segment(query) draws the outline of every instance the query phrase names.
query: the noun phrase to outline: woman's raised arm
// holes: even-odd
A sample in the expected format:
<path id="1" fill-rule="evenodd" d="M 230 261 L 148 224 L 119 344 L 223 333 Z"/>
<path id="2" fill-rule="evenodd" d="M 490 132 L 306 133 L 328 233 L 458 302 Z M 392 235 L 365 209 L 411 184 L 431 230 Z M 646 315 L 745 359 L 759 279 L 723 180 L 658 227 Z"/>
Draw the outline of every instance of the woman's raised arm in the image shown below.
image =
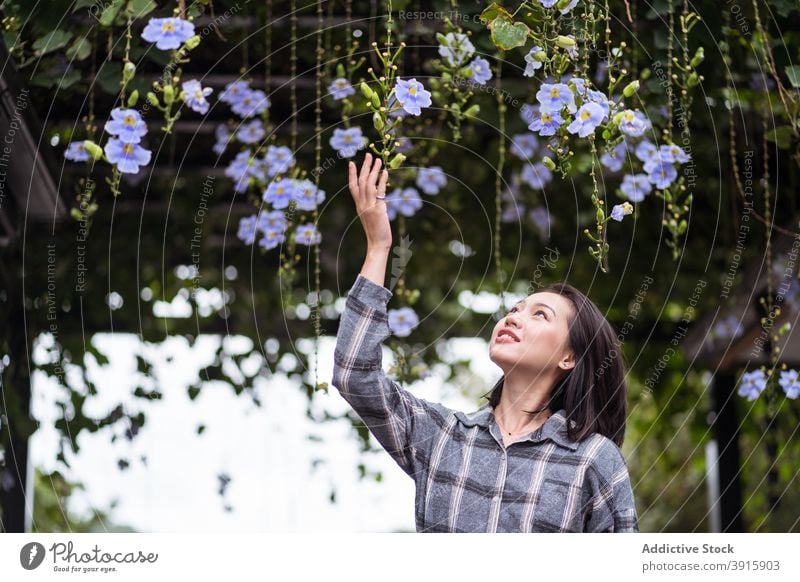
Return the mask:
<path id="1" fill-rule="evenodd" d="M 361 271 L 347 296 L 337 335 L 332 383 L 357 413 L 382 446 L 407 474 L 414 477 L 427 459 L 427 455 L 418 453 L 426 450 L 432 440 L 446 423 L 451 410 L 440 404 L 427 401 L 415 396 L 386 375 L 382 368 L 382 344 L 391 333 L 388 326 L 387 305 L 393 293 L 383 285 L 392 238 L 385 202 L 376 197 L 385 195 L 387 176 L 386 170 L 376 185 L 380 160 L 370 169 L 371 157 L 368 153 L 359 178 L 355 174 L 355 164 L 350 164 L 350 190 L 367 237 L 368 245 L 367 255 Z"/>

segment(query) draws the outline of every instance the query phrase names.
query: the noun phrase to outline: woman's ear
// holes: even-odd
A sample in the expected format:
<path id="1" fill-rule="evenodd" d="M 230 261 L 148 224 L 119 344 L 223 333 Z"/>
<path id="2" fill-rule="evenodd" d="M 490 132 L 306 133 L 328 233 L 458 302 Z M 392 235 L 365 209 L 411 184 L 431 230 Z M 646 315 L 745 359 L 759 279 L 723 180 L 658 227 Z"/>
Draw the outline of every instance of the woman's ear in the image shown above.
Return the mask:
<path id="1" fill-rule="evenodd" d="M 571 370 L 576 364 L 575 360 L 574 353 L 570 350 L 562 359 L 559 363 L 558 366 L 564 370 L 567 371 Z"/>

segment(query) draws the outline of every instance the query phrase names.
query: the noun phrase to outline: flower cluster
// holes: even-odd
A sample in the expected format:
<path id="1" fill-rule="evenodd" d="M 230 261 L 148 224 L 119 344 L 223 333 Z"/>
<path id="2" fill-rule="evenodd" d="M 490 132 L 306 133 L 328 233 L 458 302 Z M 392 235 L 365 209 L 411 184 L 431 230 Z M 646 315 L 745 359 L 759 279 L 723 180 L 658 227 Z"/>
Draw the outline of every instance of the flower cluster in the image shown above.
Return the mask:
<path id="1" fill-rule="evenodd" d="M 476 84 L 484 84 L 492 78 L 492 74 L 489 63 L 485 58 L 479 56 L 472 58 L 475 52 L 475 48 L 466 34 L 459 32 L 449 32 L 445 35 L 437 34 L 439 42 L 438 51 L 440 55 L 449 66 L 455 69 L 459 69 L 460 74 Z"/>
<path id="2" fill-rule="evenodd" d="M 263 90 L 251 88 L 248 81 L 243 80 L 239 80 L 227 84 L 219 96 L 219 100 L 229 105 L 234 113 L 245 119 L 261 114 L 271 106 L 271 102 Z"/>
<path id="3" fill-rule="evenodd" d="M 240 152 L 225 169 L 225 174 L 234 181 L 234 189 L 237 193 L 246 191 L 251 178 L 265 183 L 268 178 L 286 173 L 295 163 L 295 159 L 290 149 L 285 146 L 269 145 L 263 158 L 257 158 L 248 150 Z"/>
<path id="4" fill-rule="evenodd" d="M 111 111 L 111 118 L 105 123 L 105 131 L 112 136 L 106 144 L 104 152 L 108 161 L 116 167 L 120 173 L 138 174 L 140 166 L 147 165 L 151 159 L 151 151 L 144 148 L 140 145 L 141 139 L 147 132 L 147 126 L 138 111 L 132 109 L 116 108 Z"/>
<path id="5" fill-rule="evenodd" d="M 613 172 L 619 171 L 623 166 L 623 161 L 627 159 L 632 162 L 637 158 L 643 165 L 644 173 L 633 173 L 624 175 L 620 190 L 625 197 L 632 202 L 642 201 L 654 188 L 661 189 L 669 187 L 677 178 L 677 170 L 676 166 L 688 162 L 691 158 L 681 147 L 673 144 L 657 146 L 647 139 L 643 139 L 636 144 L 632 138 L 627 137 L 618 144 L 612 152 L 603 154 L 600 160 L 602 165 Z"/>
<path id="6" fill-rule="evenodd" d="M 741 396 L 746 397 L 748 401 L 756 400 L 766 388 L 768 381 L 766 374 L 762 369 L 757 369 L 742 375 L 737 393 Z M 800 381 L 798 381 L 798 371 L 793 369 L 781 371 L 778 383 L 784 391 L 788 399 L 796 399 L 800 394 Z"/>

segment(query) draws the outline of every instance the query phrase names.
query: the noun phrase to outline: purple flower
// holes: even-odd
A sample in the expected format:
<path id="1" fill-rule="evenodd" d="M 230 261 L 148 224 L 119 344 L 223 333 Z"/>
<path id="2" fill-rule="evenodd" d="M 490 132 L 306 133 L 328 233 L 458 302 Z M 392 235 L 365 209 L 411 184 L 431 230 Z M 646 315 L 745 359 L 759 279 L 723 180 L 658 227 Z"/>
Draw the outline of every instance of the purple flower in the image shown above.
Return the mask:
<path id="1" fill-rule="evenodd" d="M 331 84 L 328 89 L 330 94 L 332 95 L 335 100 L 340 100 L 350 95 L 355 94 L 355 90 L 347 79 L 343 78 L 336 78 Z"/>
<path id="2" fill-rule="evenodd" d="M 310 245 L 318 244 L 321 240 L 321 235 L 317 230 L 313 223 L 308 223 L 299 225 L 298 226 L 295 233 L 295 240 L 297 244 Z"/>
<path id="3" fill-rule="evenodd" d="M 272 204 L 273 208 L 277 209 L 286 208 L 292 199 L 296 199 L 296 190 L 297 186 L 295 180 L 288 178 L 283 178 L 277 181 L 271 181 L 263 195 L 263 201 Z"/>
<path id="4" fill-rule="evenodd" d="M 216 142 L 212 149 L 217 155 L 222 155 L 227 147 L 231 134 L 226 124 L 222 123 L 215 128 L 215 136 Z"/>
<path id="5" fill-rule="evenodd" d="M 268 175 L 271 177 L 281 174 L 286 173 L 289 169 L 295 163 L 295 159 L 290 149 L 285 146 L 278 146 L 270 145 L 267 149 L 264 159 Z"/>
<path id="6" fill-rule="evenodd" d="M 127 143 L 139 143 L 141 139 L 147 132 L 147 127 L 139 112 L 133 109 L 114 108 L 111 113 L 111 119 L 106 122 L 105 127 L 105 131 L 111 135 L 117 137 L 121 141 Z"/>
<path id="7" fill-rule="evenodd" d="M 253 90 L 248 90 L 236 101 L 231 105 L 231 110 L 242 118 L 247 118 L 252 117 L 261 113 L 270 107 L 270 101 L 263 91 L 257 89 Z"/>
<path id="8" fill-rule="evenodd" d="M 559 0 L 539 0 L 539 2 L 542 6 L 546 8 L 550 8 L 554 6 L 558 1 Z"/>
<path id="9" fill-rule="evenodd" d="M 538 138 L 532 133 L 524 133 L 520 134 L 517 134 L 512 137 L 512 141 L 511 152 L 518 157 L 525 161 L 530 160 L 535 154 L 538 147 Z"/>
<path id="10" fill-rule="evenodd" d="M 336 128 L 330 141 L 330 145 L 336 150 L 341 157 L 349 158 L 355 156 L 358 150 L 365 146 L 366 141 L 359 126 L 348 129 L 344 129 Z"/>
<path id="11" fill-rule="evenodd" d="M 539 117 L 540 106 L 537 104 L 526 104 L 521 105 L 520 112 L 520 116 L 522 120 L 526 125 L 530 125 L 533 121 Z"/>
<path id="12" fill-rule="evenodd" d="M 542 241 L 549 239 L 550 233 L 550 226 L 551 218 L 550 214 L 544 206 L 538 206 L 530 209 L 529 214 L 530 219 L 538 233 Z"/>
<path id="13" fill-rule="evenodd" d="M 183 97 L 184 102 L 194 111 L 203 114 L 207 113 L 210 105 L 206 99 L 212 92 L 211 87 L 203 88 L 198 80 L 190 80 L 182 83 Z"/>
<path id="14" fill-rule="evenodd" d="M 662 161 L 673 163 L 685 163 L 690 160 L 690 156 L 679 146 L 672 144 L 670 145 L 662 145 L 658 151 Z"/>
<path id="15" fill-rule="evenodd" d="M 64 153 L 64 156 L 67 160 L 75 162 L 85 162 L 89 160 L 91 156 L 84 147 L 84 140 L 74 141 L 69 143 L 67 148 Z"/>
<path id="16" fill-rule="evenodd" d="M 251 215 L 240 219 L 237 235 L 238 238 L 243 241 L 245 245 L 250 245 L 254 243 L 257 231 L 256 228 L 257 219 L 256 215 Z"/>
<path id="17" fill-rule="evenodd" d="M 566 105 L 570 113 L 575 113 L 577 109 L 573 93 L 569 86 L 563 83 L 558 83 L 554 84 L 543 84 L 536 95 L 537 99 L 541 105 L 540 110 L 543 114 L 546 111 L 557 113 L 561 111 L 562 107 Z"/>
<path id="18" fill-rule="evenodd" d="M 173 17 L 167 18 L 151 18 L 140 36 L 145 40 L 152 43 L 156 43 L 156 47 L 161 50 L 176 49 L 194 35 L 195 31 L 194 24 L 186 20 Z"/>
<path id="19" fill-rule="evenodd" d="M 445 174 L 440 166 L 433 166 L 429 168 L 420 168 L 416 180 L 416 185 L 425 193 L 431 195 L 436 195 L 441 188 L 445 187 L 447 183 L 447 179 Z"/>
<path id="20" fill-rule="evenodd" d="M 151 156 L 151 152 L 135 143 L 128 143 L 116 138 L 111 138 L 107 143 L 104 149 L 105 154 L 109 162 L 117 166 L 118 170 L 122 173 L 134 174 L 139 172 L 140 166 L 146 165 L 150 162 Z"/>
<path id="21" fill-rule="evenodd" d="M 285 235 L 283 232 L 275 230 L 268 230 L 264 235 L 259 241 L 259 246 L 268 250 L 276 247 L 281 243 L 285 242 Z"/>
<path id="22" fill-rule="evenodd" d="M 628 150 L 626 142 L 622 141 L 611 152 L 607 152 L 602 155 L 600 159 L 601 163 L 612 172 L 615 172 L 621 169 L 628 153 Z"/>
<path id="23" fill-rule="evenodd" d="M 586 89 L 586 99 L 590 102 L 595 103 L 601 106 L 604 112 L 603 121 L 606 121 L 609 115 L 611 107 L 609 101 L 608 97 L 602 92 L 590 89 Z"/>
<path id="24" fill-rule="evenodd" d="M 481 57 L 476 57 L 471 62 L 469 66 L 472 71 L 472 80 L 478 84 L 483 84 L 492 78 L 492 74 L 489 63 L 487 60 Z"/>
<path id="25" fill-rule="evenodd" d="M 552 180 L 552 172 L 541 162 L 533 164 L 528 163 L 524 166 L 521 173 L 521 179 L 532 188 L 537 190 L 542 189 Z"/>
<path id="26" fill-rule="evenodd" d="M 438 48 L 438 52 L 451 67 L 458 67 L 465 63 L 475 52 L 475 48 L 468 38 L 466 34 L 450 32 L 440 39 L 440 44 Z"/>
<path id="27" fill-rule="evenodd" d="M 285 214 L 280 209 L 268 212 L 263 212 L 259 213 L 256 226 L 258 230 L 264 233 L 272 231 L 284 232 L 287 227 L 287 220 Z"/>
<path id="28" fill-rule="evenodd" d="M 261 120 L 257 118 L 247 123 L 242 124 L 236 132 L 236 138 L 243 143 L 248 144 L 254 144 L 259 142 L 264 138 L 266 133 Z"/>
<path id="29" fill-rule="evenodd" d="M 397 100 L 405 111 L 412 115 L 421 115 L 421 107 L 426 107 L 431 105 L 431 94 L 425 89 L 423 85 L 414 78 L 408 80 L 402 79 L 398 79 L 396 84 L 395 93 Z"/>
<path id="30" fill-rule="evenodd" d="M 789 399 L 796 399 L 800 394 L 800 382 L 798 382 L 798 371 L 793 369 L 789 370 L 785 370 L 781 371 L 780 376 L 779 383 Z"/>
<path id="31" fill-rule="evenodd" d="M 406 153 L 410 151 L 413 147 L 411 140 L 407 137 L 399 137 L 396 141 L 400 144 L 396 146 L 395 151 L 399 153 Z"/>
<path id="32" fill-rule="evenodd" d="M 218 99 L 223 102 L 232 105 L 240 101 L 249 90 L 249 82 L 243 80 L 239 80 L 227 84 L 224 89 L 219 95 Z"/>
<path id="33" fill-rule="evenodd" d="M 586 137 L 594 132 L 603 119 L 604 115 L 604 111 L 602 107 L 596 103 L 592 102 L 588 102 L 581 106 L 581 107 L 572 123 L 567 127 L 567 131 L 573 134 L 577 133 L 579 137 Z"/>
<path id="34" fill-rule="evenodd" d="M 647 125 L 647 120 L 643 113 L 637 110 L 625 110 L 620 118 L 619 127 L 620 131 L 625 134 L 634 137 L 642 136 L 648 128 Z"/>
<path id="35" fill-rule="evenodd" d="M 635 150 L 635 154 L 642 162 L 646 162 L 652 158 L 658 152 L 658 148 L 648 140 L 644 139 L 637 146 Z"/>
<path id="36" fill-rule="evenodd" d="M 388 325 L 393 334 L 398 337 L 406 337 L 410 334 L 412 330 L 418 326 L 419 320 L 417 315 L 411 307 L 402 307 L 397 309 L 390 309 L 387 314 L 388 318 Z"/>
<path id="37" fill-rule="evenodd" d="M 729 316 L 718 321 L 713 330 L 713 337 L 720 339 L 734 339 L 740 336 L 744 332 L 744 328 L 737 318 L 734 316 Z"/>
<path id="38" fill-rule="evenodd" d="M 743 375 L 740 382 L 740 386 L 737 393 L 741 396 L 745 397 L 750 401 L 757 399 L 766 386 L 767 382 L 766 376 L 763 370 L 757 369 Z"/>
<path id="39" fill-rule="evenodd" d="M 613 219 L 617 221 L 621 221 L 625 215 L 631 214 L 633 211 L 633 206 L 628 202 L 624 202 L 624 203 L 613 206 L 610 216 Z"/>
<path id="40" fill-rule="evenodd" d="M 643 174 L 629 174 L 624 176 L 620 189 L 631 202 L 640 202 L 651 192 L 652 188 L 647 175 Z"/>
<path id="41" fill-rule="evenodd" d="M 312 211 L 325 199 L 325 194 L 324 190 L 318 189 L 314 183 L 307 178 L 296 183 L 296 187 L 294 196 L 297 201 L 297 209 Z"/>
<path id="42" fill-rule="evenodd" d="M 644 170 L 648 173 L 648 178 L 650 182 L 660 189 L 667 188 L 674 181 L 677 176 L 677 173 L 673 165 L 670 163 L 652 160 L 644 164 Z"/>
<path id="43" fill-rule="evenodd" d="M 530 77 L 534 76 L 536 70 L 540 69 L 544 63 L 533 57 L 540 53 L 544 53 L 543 49 L 538 46 L 533 46 L 524 58 L 526 65 L 525 71 L 523 73 L 524 76 Z"/>
<path id="44" fill-rule="evenodd" d="M 539 117 L 532 122 L 529 126 L 529 130 L 538 132 L 540 136 L 551 136 L 555 134 L 557 129 L 563 124 L 563 119 L 558 112 L 542 111 Z"/>
<path id="45" fill-rule="evenodd" d="M 266 179 L 261 165 L 251 155 L 249 151 L 243 151 L 238 154 L 225 169 L 225 175 L 231 178 L 234 182 L 234 190 L 241 193 L 247 189 L 248 183 L 250 177 L 263 181 Z"/>
<path id="46" fill-rule="evenodd" d="M 414 188 L 409 187 L 404 189 L 397 188 L 387 195 L 385 201 L 387 205 L 387 213 L 390 220 L 394 220 L 398 212 L 408 217 L 412 216 L 421 208 L 423 204 L 418 191 Z"/>

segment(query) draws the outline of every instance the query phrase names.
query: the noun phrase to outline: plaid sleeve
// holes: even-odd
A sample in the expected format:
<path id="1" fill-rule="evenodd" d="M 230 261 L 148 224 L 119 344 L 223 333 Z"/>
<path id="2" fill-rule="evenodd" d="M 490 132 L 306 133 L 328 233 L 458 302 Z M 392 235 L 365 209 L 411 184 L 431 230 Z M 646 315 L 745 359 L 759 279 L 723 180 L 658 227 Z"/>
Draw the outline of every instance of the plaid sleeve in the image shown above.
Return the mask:
<path id="1" fill-rule="evenodd" d="M 387 376 L 382 370 L 382 343 L 390 334 L 386 306 L 392 295 L 391 291 L 359 274 L 346 298 L 345 309 L 341 317 L 335 347 L 332 383 L 359 416 L 381 445 L 406 473 L 413 477 L 419 469 L 413 449 L 429 441 L 449 409 L 440 404 L 427 401 L 413 395 Z"/>
<path id="2" fill-rule="evenodd" d="M 620 450 L 613 442 L 609 441 L 611 446 L 606 447 L 607 454 L 603 456 L 598 463 L 593 464 L 594 471 L 590 471 L 590 479 L 594 494 L 592 498 L 590 517 L 586 526 L 586 531 L 593 532 L 639 532 L 637 512 L 627 466 Z"/>

